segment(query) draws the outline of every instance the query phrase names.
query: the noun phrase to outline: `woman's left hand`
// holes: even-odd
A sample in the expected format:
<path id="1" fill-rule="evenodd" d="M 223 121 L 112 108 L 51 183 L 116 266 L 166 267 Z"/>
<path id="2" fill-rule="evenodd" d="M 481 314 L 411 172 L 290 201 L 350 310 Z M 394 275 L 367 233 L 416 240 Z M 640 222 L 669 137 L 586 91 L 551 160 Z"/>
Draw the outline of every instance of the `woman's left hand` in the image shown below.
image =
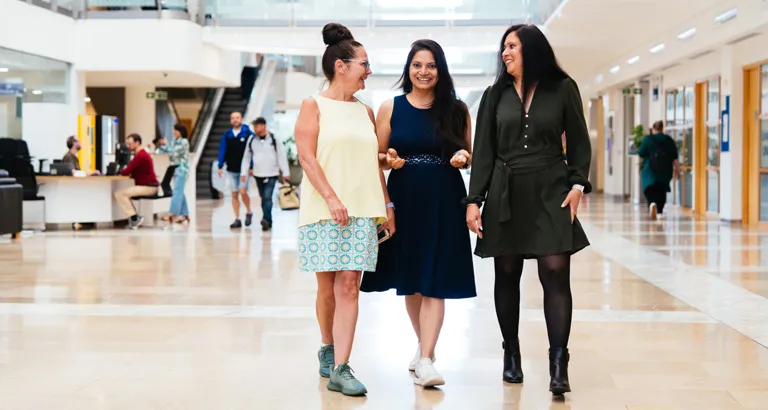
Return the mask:
<path id="1" fill-rule="evenodd" d="M 566 206 L 570 206 L 571 221 L 573 224 L 579 206 L 580 200 L 583 196 L 583 192 L 578 189 L 571 189 L 563 203 L 561 207 L 565 208 Z"/>
<path id="2" fill-rule="evenodd" d="M 451 165 L 456 168 L 461 168 L 465 166 L 469 161 L 470 155 L 467 151 L 462 149 L 462 150 L 457 151 L 451 159 L 450 162 Z"/>
<path id="3" fill-rule="evenodd" d="M 394 208 L 387 208 L 387 221 L 382 224 L 378 231 L 379 232 L 386 230 L 389 232 L 389 236 L 393 236 L 396 230 L 395 217 Z"/>

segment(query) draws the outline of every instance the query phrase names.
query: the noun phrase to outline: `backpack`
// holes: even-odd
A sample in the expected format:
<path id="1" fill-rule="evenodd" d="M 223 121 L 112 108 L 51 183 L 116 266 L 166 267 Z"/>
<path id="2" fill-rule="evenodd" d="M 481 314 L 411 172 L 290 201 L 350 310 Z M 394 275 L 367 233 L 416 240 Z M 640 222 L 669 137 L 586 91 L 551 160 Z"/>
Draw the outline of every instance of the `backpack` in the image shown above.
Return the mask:
<path id="1" fill-rule="evenodd" d="M 268 135 L 271 139 L 271 143 L 275 152 L 276 155 L 277 153 L 276 140 L 274 136 L 271 132 L 268 132 Z M 248 146 L 249 151 L 252 157 L 253 157 L 253 151 L 251 143 L 249 143 Z M 252 137 L 256 137 L 258 135 L 254 134 L 253 133 Z"/>
<path id="2" fill-rule="evenodd" d="M 669 150 L 666 149 L 666 144 L 662 143 L 662 141 L 654 141 L 651 153 L 648 160 L 650 169 L 656 174 L 671 173 L 672 171 L 672 163 L 674 159 L 669 157 Z"/>

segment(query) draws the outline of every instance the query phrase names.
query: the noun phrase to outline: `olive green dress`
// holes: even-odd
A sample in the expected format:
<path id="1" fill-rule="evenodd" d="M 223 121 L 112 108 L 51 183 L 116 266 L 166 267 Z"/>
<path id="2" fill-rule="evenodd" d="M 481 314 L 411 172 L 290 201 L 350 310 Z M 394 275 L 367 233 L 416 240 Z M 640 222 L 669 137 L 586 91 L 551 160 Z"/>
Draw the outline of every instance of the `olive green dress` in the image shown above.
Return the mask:
<path id="1" fill-rule="evenodd" d="M 506 255 L 518 255 L 528 259 L 551 255 L 576 253 L 590 244 L 578 220 L 571 221 L 569 208 L 560 206 L 574 185 L 581 185 L 586 195 L 592 188 L 588 180 L 591 158 L 591 146 L 578 87 L 572 79 L 566 78 L 549 83 L 541 83 L 536 87 L 528 112 L 523 114 L 524 107 L 512 83 L 491 85 L 484 93 L 479 107 L 469 191 L 465 203 L 485 203 L 482 214 L 483 238 L 478 238 L 475 254 L 481 257 L 496 257 Z M 566 160 L 563 159 L 562 133 L 566 134 Z"/>

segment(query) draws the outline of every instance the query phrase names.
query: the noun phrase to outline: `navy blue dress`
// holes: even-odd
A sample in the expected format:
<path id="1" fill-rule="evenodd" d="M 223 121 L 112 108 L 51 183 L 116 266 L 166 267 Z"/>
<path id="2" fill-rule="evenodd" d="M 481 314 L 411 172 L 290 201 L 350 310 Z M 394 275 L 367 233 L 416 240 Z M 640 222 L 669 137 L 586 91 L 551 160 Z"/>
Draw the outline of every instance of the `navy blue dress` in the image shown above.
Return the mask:
<path id="1" fill-rule="evenodd" d="M 389 147 L 397 151 L 399 156 L 407 161 L 401 169 L 392 169 L 388 179 L 388 191 L 395 208 L 396 234 L 380 245 L 376 272 L 364 272 L 361 285 L 362 292 L 378 292 L 396 289 L 398 295 L 412 295 L 419 292 L 423 296 L 444 299 L 472 298 L 476 296 L 472 253 L 469 231 L 465 222 L 465 208 L 462 203 L 466 190 L 460 170 L 451 166 L 448 157 L 442 153 L 441 143 L 427 109 L 414 108 L 403 95 L 394 98 Z"/>

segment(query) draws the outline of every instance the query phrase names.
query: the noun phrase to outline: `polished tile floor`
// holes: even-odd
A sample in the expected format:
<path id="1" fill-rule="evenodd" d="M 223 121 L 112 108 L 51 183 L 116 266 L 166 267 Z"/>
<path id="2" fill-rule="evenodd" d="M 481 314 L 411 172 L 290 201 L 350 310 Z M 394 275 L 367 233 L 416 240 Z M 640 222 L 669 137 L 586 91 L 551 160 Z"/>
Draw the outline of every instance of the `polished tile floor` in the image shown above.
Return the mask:
<path id="1" fill-rule="evenodd" d="M 639 206 L 617 203 L 595 195 L 585 199 L 580 214 L 593 246 L 574 256 L 572 278 L 575 311 L 571 347 L 571 394 L 557 401 L 548 393 L 547 341 L 541 306 L 542 294 L 533 263 L 526 266 L 521 332 L 526 383 L 520 387 L 502 383 L 500 336 L 494 312 L 492 261 L 476 259 L 477 299 L 448 302 L 446 319 L 437 352 L 437 366 L 448 382 L 440 389 L 424 390 L 413 385 L 407 366 L 416 346 L 401 298 L 388 294 L 363 294 L 352 366 L 371 391 L 367 398 L 349 398 L 327 391 L 316 370 L 319 335 L 314 316 L 315 278 L 296 269 L 295 211 L 276 213 L 276 229 L 269 233 L 249 229 L 230 231 L 232 212 L 228 202 L 199 202 L 193 225 L 174 230 L 146 226 L 138 231 L 108 230 L 29 232 L 18 241 L 0 237 L 0 408 L 4 410 L 177 409 L 191 410 L 270 409 L 431 409 L 708 410 L 768 410 L 768 232 L 685 216 L 673 210 L 664 221 L 651 222 Z"/>

